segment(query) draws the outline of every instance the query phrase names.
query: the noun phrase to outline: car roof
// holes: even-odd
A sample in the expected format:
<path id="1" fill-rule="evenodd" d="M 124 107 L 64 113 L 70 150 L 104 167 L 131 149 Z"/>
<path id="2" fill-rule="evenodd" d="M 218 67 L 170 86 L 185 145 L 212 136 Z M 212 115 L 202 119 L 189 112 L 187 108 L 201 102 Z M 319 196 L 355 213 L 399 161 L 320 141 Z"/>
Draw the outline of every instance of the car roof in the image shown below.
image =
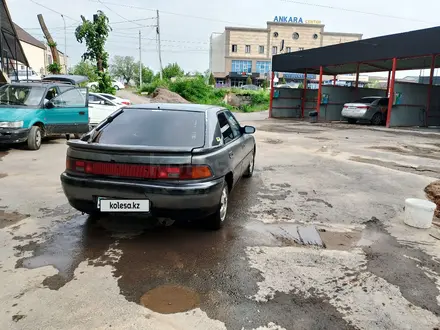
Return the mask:
<path id="1" fill-rule="evenodd" d="M 144 104 L 132 105 L 125 108 L 151 110 L 155 109 L 168 110 L 179 110 L 186 111 L 201 112 L 216 111 L 225 109 L 219 106 L 210 105 L 192 104 L 169 103 L 152 103 L 148 104 Z"/>
<path id="2" fill-rule="evenodd" d="M 74 75 L 49 75 L 45 77 L 44 76 L 43 80 L 48 81 L 56 81 L 67 82 L 73 84 L 73 85 L 88 81 L 88 79 L 86 76 Z"/>

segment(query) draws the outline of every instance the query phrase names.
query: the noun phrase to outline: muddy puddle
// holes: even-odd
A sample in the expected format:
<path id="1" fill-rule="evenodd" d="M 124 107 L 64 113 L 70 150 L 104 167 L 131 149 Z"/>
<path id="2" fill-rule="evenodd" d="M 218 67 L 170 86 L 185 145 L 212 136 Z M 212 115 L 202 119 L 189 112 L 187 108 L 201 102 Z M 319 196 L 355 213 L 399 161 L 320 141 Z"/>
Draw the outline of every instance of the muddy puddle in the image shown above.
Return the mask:
<path id="1" fill-rule="evenodd" d="M 145 293 L 140 300 L 141 305 L 157 313 L 168 314 L 185 312 L 199 307 L 200 303 L 200 297 L 195 291 L 185 287 L 176 285 L 164 285 L 155 288 Z"/>
<path id="2" fill-rule="evenodd" d="M 436 159 L 436 160 L 440 159 L 440 150 L 435 143 L 432 148 L 425 147 L 412 145 L 392 146 L 377 146 L 369 147 L 369 149 L 392 152 L 403 155 L 419 157 L 432 159 Z"/>
<path id="3" fill-rule="evenodd" d="M 27 218 L 31 215 L 28 214 L 22 214 L 18 212 L 13 212 L 9 213 L 4 210 L 0 210 L 0 228 L 4 228 L 13 225 L 18 222 Z"/>
<path id="4" fill-rule="evenodd" d="M 422 175 L 440 179 L 440 167 L 414 166 L 398 164 L 399 163 L 393 162 L 384 161 L 377 159 L 360 157 L 358 156 L 354 156 L 349 158 L 349 160 L 361 163 L 375 165 L 391 169 L 414 174 L 418 175 Z"/>

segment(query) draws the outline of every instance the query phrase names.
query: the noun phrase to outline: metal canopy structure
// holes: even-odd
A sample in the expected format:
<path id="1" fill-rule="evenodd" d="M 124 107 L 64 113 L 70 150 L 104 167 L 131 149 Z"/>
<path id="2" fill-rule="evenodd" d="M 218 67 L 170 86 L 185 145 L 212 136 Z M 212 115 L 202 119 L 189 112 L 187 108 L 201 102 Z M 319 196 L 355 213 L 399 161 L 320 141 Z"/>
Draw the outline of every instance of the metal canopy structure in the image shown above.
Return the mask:
<path id="1" fill-rule="evenodd" d="M 273 61 L 272 65 L 273 71 L 280 72 L 311 73 L 319 74 L 321 65 L 323 69 L 323 74 L 333 75 L 360 72 L 371 72 L 392 71 L 392 58 L 400 59 L 396 70 L 403 70 L 422 69 L 431 67 L 431 60 L 430 55 L 440 54 L 440 27 L 425 29 L 390 35 L 367 39 L 307 50 L 273 56 Z M 436 60 L 435 67 L 440 67 L 440 58 Z"/>
<path id="2" fill-rule="evenodd" d="M 319 74 L 318 96 L 316 110 L 319 115 L 322 96 L 322 76 L 326 74 L 335 76 L 334 85 L 338 74 L 345 74 L 356 73 L 356 89 L 358 85 L 360 72 L 389 72 L 387 87 L 389 99 L 386 122 L 386 126 L 389 128 L 394 99 L 395 75 L 397 70 L 409 70 L 430 68 L 429 85 L 427 96 L 426 124 L 430 108 L 434 69 L 440 67 L 440 57 L 436 56 L 440 54 L 440 27 L 424 29 L 367 39 L 296 52 L 272 56 L 272 70 L 271 93 L 269 114 L 271 118 L 274 89 L 273 81 L 276 72 L 282 72 L 305 73 L 303 99 L 305 100 L 307 91 L 307 74 Z M 304 113 L 304 102 L 303 100 L 302 113 Z"/>
<path id="3" fill-rule="evenodd" d="M 29 67 L 29 64 L 17 35 L 17 33 L 13 23 L 5 0 L 1 0 L 0 11 L 0 47 L 1 65 L 1 69 L 4 70 L 9 68 L 18 62 L 19 62 Z M 15 63 L 11 63 L 12 59 Z"/>

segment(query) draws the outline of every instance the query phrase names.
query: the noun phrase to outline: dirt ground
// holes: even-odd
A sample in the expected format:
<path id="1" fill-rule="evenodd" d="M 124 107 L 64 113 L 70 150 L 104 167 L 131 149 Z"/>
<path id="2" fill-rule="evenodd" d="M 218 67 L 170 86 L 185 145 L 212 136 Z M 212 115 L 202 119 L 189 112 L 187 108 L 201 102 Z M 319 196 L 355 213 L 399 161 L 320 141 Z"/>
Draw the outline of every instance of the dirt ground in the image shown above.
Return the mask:
<path id="1" fill-rule="evenodd" d="M 60 185 L 59 174 L 64 170 L 66 146 L 63 140 L 43 144 L 41 150 L 34 152 L 12 148 L 0 151 L 0 278 L 3 288 L 0 292 L 0 329 L 141 329 L 273 329 L 434 329 L 440 327 L 440 242 L 430 235 L 440 236 L 438 227 L 420 231 L 403 223 L 405 198 L 426 198 L 425 187 L 440 178 L 440 135 L 374 129 L 367 126 L 318 125 L 266 119 L 267 113 L 237 114 L 240 123 L 256 126 L 257 154 L 255 173 L 251 179 L 241 181 L 230 197 L 227 222 L 222 230 L 214 232 L 206 231 L 194 224 L 175 224 L 170 227 L 157 227 L 147 220 L 105 216 L 96 223 L 69 207 Z M 303 238 L 304 233 L 317 233 L 316 244 Z"/>

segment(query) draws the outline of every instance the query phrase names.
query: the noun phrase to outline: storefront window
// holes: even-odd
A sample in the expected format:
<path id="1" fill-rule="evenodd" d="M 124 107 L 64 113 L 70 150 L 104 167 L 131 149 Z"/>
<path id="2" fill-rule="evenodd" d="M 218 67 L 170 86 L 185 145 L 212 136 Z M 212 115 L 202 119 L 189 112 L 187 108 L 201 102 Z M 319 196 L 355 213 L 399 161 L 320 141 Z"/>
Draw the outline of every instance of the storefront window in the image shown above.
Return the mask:
<path id="1" fill-rule="evenodd" d="M 248 73 L 252 73 L 252 61 L 242 60 L 232 60 L 232 65 L 231 72 L 237 73 L 241 73 L 245 72 Z"/>
<path id="2" fill-rule="evenodd" d="M 256 64 L 256 72 L 262 74 L 267 73 L 271 71 L 271 62 L 269 61 L 257 61 Z"/>

